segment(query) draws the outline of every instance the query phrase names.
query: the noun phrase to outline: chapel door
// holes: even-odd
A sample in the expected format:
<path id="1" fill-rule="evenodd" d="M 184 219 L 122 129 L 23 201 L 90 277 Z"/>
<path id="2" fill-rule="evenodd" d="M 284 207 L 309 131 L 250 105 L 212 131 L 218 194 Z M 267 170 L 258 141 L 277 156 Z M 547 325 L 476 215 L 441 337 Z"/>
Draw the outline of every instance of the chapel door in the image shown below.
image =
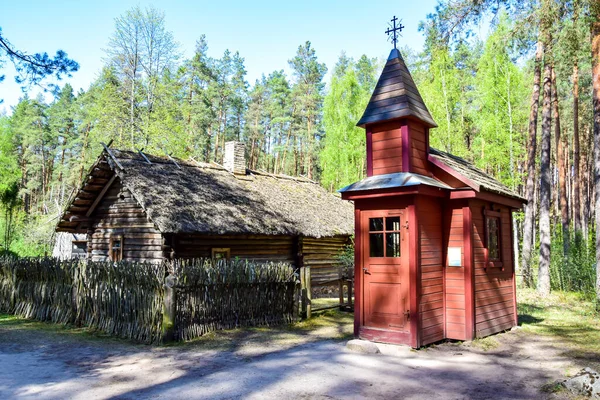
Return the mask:
<path id="1" fill-rule="evenodd" d="M 410 332 L 410 325 L 408 321 L 410 313 L 408 247 L 408 227 L 407 214 L 405 210 L 387 210 L 362 212 L 363 262 L 362 274 L 363 278 L 363 327 L 368 328 L 382 329 L 401 332 Z"/>

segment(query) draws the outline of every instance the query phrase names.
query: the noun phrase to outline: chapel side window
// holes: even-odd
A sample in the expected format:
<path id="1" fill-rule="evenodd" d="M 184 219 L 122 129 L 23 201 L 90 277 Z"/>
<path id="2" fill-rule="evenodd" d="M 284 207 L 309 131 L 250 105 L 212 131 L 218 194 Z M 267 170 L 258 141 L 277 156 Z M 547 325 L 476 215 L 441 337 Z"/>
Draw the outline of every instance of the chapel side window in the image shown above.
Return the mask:
<path id="1" fill-rule="evenodd" d="M 491 211 L 485 210 L 484 214 L 485 230 L 486 261 L 486 267 L 503 267 L 502 262 L 501 230 L 501 213 L 496 211 Z"/>
<path id="2" fill-rule="evenodd" d="M 400 216 L 396 217 L 387 217 L 369 218 L 369 253 L 370 257 L 401 257 L 400 244 Z"/>
<path id="3" fill-rule="evenodd" d="M 123 236 L 115 236 L 110 238 L 109 253 L 109 257 L 111 261 L 117 262 L 122 261 L 123 255 Z"/>

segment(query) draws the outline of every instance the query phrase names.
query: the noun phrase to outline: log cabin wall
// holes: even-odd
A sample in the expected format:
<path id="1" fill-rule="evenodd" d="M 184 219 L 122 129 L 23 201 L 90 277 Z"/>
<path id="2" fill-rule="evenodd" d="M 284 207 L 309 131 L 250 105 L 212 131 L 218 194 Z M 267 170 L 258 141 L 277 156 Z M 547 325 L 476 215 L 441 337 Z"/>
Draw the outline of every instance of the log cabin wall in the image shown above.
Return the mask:
<path id="1" fill-rule="evenodd" d="M 466 312 L 465 303 L 465 265 L 463 217 L 463 210 L 462 205 L 455 202 L 446 208 L 444 219 L 444 248 L 447 252 L 448 247 L 457 247 L 461 248 L 461 266 L 448 266 L 448 260 L 446 260 L 444 279 L 446 288 L 445 293 L 446 321 L 446 337 L 450 339 L 461 340 L 467 340 L 465 321 Z"/>
<path id="2" fill-rule="evenodd" d="M 319 239 L 306 237 L 301 239 L 301 252 L 304 266 L 311 268 L 311 283 L 314 285 L 322 285 L 327 283 L 336 281 L 340 278 L 339 271 L 340 266 L 339 257 L 345 246 L 351 243 L 348 236 L 338 236 L 340 237 L 322 238 Z"/>
<path id="3" fill-rule="evenodd" d="M 316 285 L 334 281 L 339 279 L 339 264 L 338 257 L 340 253 L 349 242 L 349 236 L 321 238 L 282 236 L 234 235 L 200 235 L 178 234 L 176 235 L 167 235 L 167 241 L 174 251 L 174 257 L 186 259 L 212 256 L 212 249 L 229 249 L 230 258 L 236 258 L 251 260 L 258 262 L 285 262 L 297 266 L 299 257 L 304 267 L 311 267 L 311 283 Z"/>
<path id="4" fill-rule="evenodd" d="M 236 257 L 242 259 L 253 260 L 257 262 L 284 262 L 296 265 L 295 242 L 295 238 L 291 236 L 271 236 L 249 235 L 212 235 L 190 234 L 176 234 L 166 240 L 174 249 L 174 257 L 186 259 L 212 256 L 212 249 L 229 249 L 230 258 L 235 259 Z"/>
<path id="5" fill-rule="evenodd" d="M 496 267 L 485 269 L 485 245 L 484 208 L 490 210 L 490 203 L 474 200 L 469 203 L 472 215 L 474 258 L 474 273 L 475 279 L 474 283 L 475 299 L 475 337 L 482 337 L 508 329 L 516 325 L 514 273 L 512 252 L 511 221 L 510 209 L 503 206 L 493 205 L 494 210 L 500 210 L 501 215 L 500 245 L 503 269 Z"/>
<path id="6" fill-rule="evenodd" d="M 145 212 L 129 191 L 121 184 L 120 180 L 116 179 L 91 215 L 93 222 L 88 234 L 88 251 L 92 261 L 109 261 L 109 250 L 111 238 L 122 237 L 122 259 L 127 261 L 148 262 L 157 263 L 163 261 L 163 238 L 161 234 L 147 217 Z"/>
<path id="7" fill-rule="evenodd" d="M 438 199 L 426 197 L 418 197 L 416 206 L 417 210 L 418 230 L 420 249 L 420 289 L 419 318 L 421 322 L 421 345 L 429 344 L 444 339 L 444 301 L 442 235 L 442 210 Z"/>

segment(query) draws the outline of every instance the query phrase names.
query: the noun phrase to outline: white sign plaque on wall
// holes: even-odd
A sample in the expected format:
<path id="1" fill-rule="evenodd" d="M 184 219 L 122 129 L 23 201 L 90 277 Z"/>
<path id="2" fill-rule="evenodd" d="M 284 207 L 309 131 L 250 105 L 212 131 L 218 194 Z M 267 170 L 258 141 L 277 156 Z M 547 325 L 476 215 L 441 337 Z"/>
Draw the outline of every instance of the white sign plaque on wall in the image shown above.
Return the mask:
<path id="1" fill-rule="evenodd" d="M 447 255 L 448 262 L 448 266 L 451 266 L 458 267 L 462 266 L 461 253 L 462 248 L 460 247 L 448 247 L 448 257 Z"/>

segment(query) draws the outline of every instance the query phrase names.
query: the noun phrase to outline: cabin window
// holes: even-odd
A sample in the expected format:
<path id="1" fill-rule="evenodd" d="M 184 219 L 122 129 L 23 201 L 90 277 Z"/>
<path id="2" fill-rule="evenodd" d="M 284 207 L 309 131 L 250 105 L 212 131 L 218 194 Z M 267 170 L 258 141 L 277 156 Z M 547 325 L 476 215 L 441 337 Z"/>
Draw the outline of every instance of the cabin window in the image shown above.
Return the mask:
<path id="1" fill-rule="evenodd" d="M 501 230 L 501 213 L 497 211 L 492 211 L 484 210 L 486 256 L 485 265 L 487 267 L 503 267 L 502 262 Z"/>
<path id="2" fill-rule="evenodd" d="M 224 259 L 228 261 L 230 260 L 230 249 L 228 248 L 212 248 L 211 251 L 211 256 L 212 258 L 217 260 L 222 259 Z"/>
<path id="3" fill-rule="evenodd" d="M 72 241 L 72 245 L 71 258 L 82 258 L 86 257 L 87 253 L 87 241 Z"/>
<path id="4" fill-rule="evenodd" d="M 394 217 L 387 217 L 369 218 L 369 249 L 370 257 L 400 257 L 400 216 Z"/>
<path id="5" fill-rule="evenodd" d="M 123 237 L 121 236 L 113 236 L 115 237 L 111 237 L 110 241 L 109 252 L 109 257 L 111 261 L 117 262 L 122 260 L 123 256 Z"/>

